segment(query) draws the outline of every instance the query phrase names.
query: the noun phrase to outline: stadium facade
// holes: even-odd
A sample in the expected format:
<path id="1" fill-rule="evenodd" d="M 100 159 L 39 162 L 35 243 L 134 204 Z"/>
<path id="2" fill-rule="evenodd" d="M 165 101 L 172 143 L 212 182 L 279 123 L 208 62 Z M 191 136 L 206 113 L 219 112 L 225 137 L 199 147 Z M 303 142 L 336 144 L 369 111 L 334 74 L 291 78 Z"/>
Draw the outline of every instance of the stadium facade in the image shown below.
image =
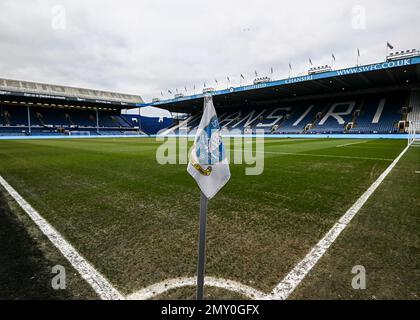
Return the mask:
<path id="1" fill-rule="evenodd" d="M 385 135 L 405 135 L 411 122 L 420 120 L 420 57 L 417 50 L 406 57 L 392 54 L 383 62 L 337 70 L 322 67 L 309 69 L 308 75 L 273 81 L 269 79 L 258 79 L 251 85 L 215 90 L 206 87 L 202 93 L 189 96 L 178 95 L 172 99 L 165 100 L 153 99 L 153 102 L 145 103 L 140 96 L 14 80 L 0 79 L 0 136 L 54 136 L 88 134 L 93 135 L 128 135 L 156 134 L 159 130 L 161 134 L 194 134 L 202 113 L 203 97 L 207 94 L 212 94 L 222 127 L 228 130 L 233 129 L 244 134 L 252 133 L 262 129 L 265 134 L 280 135 L 329 135 L 333 134 L 344 135 L 362 134 Z M 123 114 L 121 110 L 149 106 L 158 107 L 185 116 L 177 119 L 162 119 Z"/>

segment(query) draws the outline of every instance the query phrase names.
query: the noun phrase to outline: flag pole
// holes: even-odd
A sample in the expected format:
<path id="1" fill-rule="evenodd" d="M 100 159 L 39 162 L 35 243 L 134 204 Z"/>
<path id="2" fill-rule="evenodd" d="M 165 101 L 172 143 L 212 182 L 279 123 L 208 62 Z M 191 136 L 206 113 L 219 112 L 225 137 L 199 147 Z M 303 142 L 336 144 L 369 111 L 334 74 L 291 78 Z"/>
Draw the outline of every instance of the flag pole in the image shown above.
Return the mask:
<path id="1" fill-rule="evenodd" d="M 200 205 L 199 238 L 198 258 L 197 275 L 197 292 L 196 296 L 197 300 L 203 300 L 204 296 L 204 285 L 205 263 L 206 236 L 206 226 L 208 203 L 208 199 L 202 191 L 200 191 Z"/>

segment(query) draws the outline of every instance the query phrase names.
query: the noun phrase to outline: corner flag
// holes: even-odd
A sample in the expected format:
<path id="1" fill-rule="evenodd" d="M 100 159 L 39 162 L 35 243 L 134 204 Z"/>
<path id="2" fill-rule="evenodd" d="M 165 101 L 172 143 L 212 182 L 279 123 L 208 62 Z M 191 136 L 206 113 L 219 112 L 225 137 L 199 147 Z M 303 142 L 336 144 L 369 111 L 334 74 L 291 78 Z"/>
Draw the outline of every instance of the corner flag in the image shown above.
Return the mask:
<path id="1" fill-rule="evenodd" d="M 224 146 L 220 134 L 220 128 L 218 120 L 211 96 L 204 97 L 204 108 L 203 115 L 196 134 L 195 140 L 190 157 L 187 170 L 191 176 L 195 179 L 201 190 L 208 199 L 213 198 L 217 193 L 227 182 L 230 178 L 230 170 Z"/>
<path id="2" fill-rule="evenodd" d="M 230 178 L 230 170 L 223 143 L 220 134 L 220 127 L 211 96 L 204 97 L 204 109 L 190 157 L 187 172 L 195 179 L 201 190 L 200 197 L 199 241 L 197 271 L 197 300 L 202 300 L 204 296 L 205 253 L 206 233 L 206 225 L 208 205 L 208 200 L 214 197 L 217 193 L 227 182 Z"/>

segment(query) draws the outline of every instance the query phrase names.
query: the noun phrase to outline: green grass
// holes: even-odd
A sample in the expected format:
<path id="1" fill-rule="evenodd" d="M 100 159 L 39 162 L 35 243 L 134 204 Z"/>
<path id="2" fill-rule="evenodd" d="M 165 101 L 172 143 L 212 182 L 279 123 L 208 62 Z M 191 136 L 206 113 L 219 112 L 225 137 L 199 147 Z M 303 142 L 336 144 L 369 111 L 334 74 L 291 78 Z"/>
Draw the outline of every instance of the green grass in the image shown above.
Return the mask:
<path id="1" fill-rule="evenodd" d="M 80 299 L 84 298 L 97 299 L 97 295 L 89 286 L 76 272 L 69 263 L 28 217 L 8 195 L 0 189 L 0 295 L 0 299 L 68 299 Z M 66 268 L 66 288 L 62 290 L 53 290 L 51 283 L 53 277 L 52 268 L 58 264 Z"/>
<path id="2" fill-rule="evenodd" d="M 350 225 L 327 253 L 302 285 L 291 297 L 295 299 L 321 298 L 328 299 L 340 298 L 347 299 L 420 299 L 420 199 L 420 174 L 415 173 L 420 170 L 420 148 L 411 148 L 405 155 L 361 210 Z M 350 284 L 354 274 L 349 273 L 354 265 L 363 265 L 366 270 L 366 290 L 353 290 Z"/>
<path id="3" fill-rule="evenodd" d="M 174 277 L 190 277 L 195 274 L 197 249 L 199 192 L 196 184 L 186 171 L 186 165 L 159 165 L 154 157 L 159 144 L 151 139 L 121 139 L 35 140 L 0 141 L 0 174 L 61 233 L 103 274 L 125 295 L 147 286 Z M 206 274 L 238 281 L 268 293 L 293 267 L 384 170 L 405 146 L 406 140 L 377 140 L 341 147 L 335 147 L 359 140 L 276 140 L 266 140 L 265 168 L 263 174 L 258 176 L 245 176 L 245 165 L 231 165 L 232 179 L 209 205 Z M 415 253 L 418 248 L 418 228 L 406 228 Z M 407 188 L 400 196 L 416 198 L 419 189 Z M 167 294 L 179 298 L 190 297 L 189 289 Z M 308 298 L 325 297 L 314 290 L 301 296 Z M 381 203 L 393 192 L 391 188 L 375 201 Z M 414 206 L 403 208 L 411 215 L 418 211 Z M 404 296 L 402 286 L 394 294 Z M 350 239 L 349 248 L 356 244 L 356 239 Z M 369 217 L 371 209 L 359 214 Z M 378 236 L 372 224 L 372 237 Z M 396 201 L 389 205 L 398 207 L 400 202 Z M 330 292 L 334 296 L 339 297 L 340 292 Z M 405 183 L 397 180 L 396 186 Z M 230 296 L 224 292 L 221 297 Z"/>

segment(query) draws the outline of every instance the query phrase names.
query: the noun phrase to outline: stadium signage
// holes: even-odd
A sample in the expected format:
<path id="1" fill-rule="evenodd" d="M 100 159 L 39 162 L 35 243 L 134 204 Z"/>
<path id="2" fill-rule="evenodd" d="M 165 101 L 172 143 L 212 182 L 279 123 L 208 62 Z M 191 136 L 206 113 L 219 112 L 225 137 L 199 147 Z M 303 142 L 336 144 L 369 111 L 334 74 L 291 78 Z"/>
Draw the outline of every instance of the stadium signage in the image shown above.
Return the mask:
<path id="1" fill-rule="evenodd" d="M 336 70 L 336 74 L 340 76 L 344 75 L 360 73 L 386 69 L 404 66 L 411 65 L 411 63 L 410 59 L 403 59 L 405 60 L 391 61 L 377 64 L 357 67 L 340 70 Z"/>
<path id="2" fill-rule="evenodd" d="M 95 100 L 96 103 L 109 104 L 113 104 L 109 101 L 101 100 Z"/>
<path id="3" fill-rule="evenodd" d="M 49 95 L 41 94 L 36 94 L 24 93 L 23 96 L 25 97 L 38 98 L 55 99 L 62 100 L 66 100 L 66 97 L 60 96 Z"/>
<path id="4" fill-rule="evenodd" d="M 306 81 L 313 80 L 313 76 L 311 75 L 307 76 L 297 77 L 285 80 L 284 84 L 289 84 L 294 83 Z"/>
<path id="5" fill-rule="evenodd" d="M 252 85 L 244 87 L 244 90 L 248 90 L 255 89 L 263 88 L 267 87 L 267 83 L 262 83 L 260 84 Z"/>

